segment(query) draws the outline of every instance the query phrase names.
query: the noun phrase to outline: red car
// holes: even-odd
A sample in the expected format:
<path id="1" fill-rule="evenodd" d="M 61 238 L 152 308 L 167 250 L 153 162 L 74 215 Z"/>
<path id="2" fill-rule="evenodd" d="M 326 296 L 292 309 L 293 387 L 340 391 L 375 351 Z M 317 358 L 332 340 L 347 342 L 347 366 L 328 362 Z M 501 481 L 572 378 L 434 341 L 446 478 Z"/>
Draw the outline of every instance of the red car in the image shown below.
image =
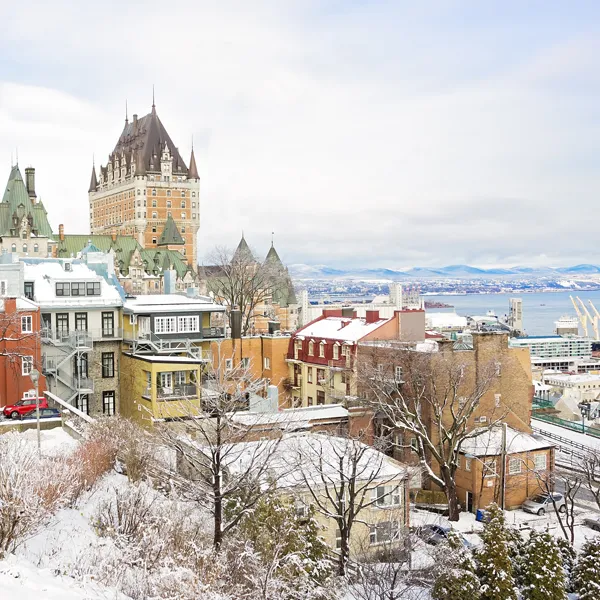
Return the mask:
<path id="1" fill-rule="evenodd" d="M 9 417 L 13 419 L 18 419 L 27 414 L 36 410 L 36 398 L 25 398 L 27 399 L 22 399 L 14 404 L 4 407 L 3 414 L 5 417 Z M 39 404 L 40 408 L 48 408 L 47 399 L 44 397 L 39 397 Z"/>

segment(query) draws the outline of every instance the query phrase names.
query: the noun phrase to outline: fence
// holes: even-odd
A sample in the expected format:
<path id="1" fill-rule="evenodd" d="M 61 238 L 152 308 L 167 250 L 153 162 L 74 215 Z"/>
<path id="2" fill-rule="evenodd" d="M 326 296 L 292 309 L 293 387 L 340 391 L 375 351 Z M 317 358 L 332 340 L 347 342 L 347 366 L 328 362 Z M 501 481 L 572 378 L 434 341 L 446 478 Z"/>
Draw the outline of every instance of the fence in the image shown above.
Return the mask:
<path id="1" fill-rule="evenodd" d="M 587 426 L 584 432 L 583 424 L 578 422 L 574 422 L 563 419 L 554 415 L 533 412 L 532 418 L 552 424 L 580 433 L 584 433 L 596 438 L 600 438 L 600 431 L 596 428 Z"/>

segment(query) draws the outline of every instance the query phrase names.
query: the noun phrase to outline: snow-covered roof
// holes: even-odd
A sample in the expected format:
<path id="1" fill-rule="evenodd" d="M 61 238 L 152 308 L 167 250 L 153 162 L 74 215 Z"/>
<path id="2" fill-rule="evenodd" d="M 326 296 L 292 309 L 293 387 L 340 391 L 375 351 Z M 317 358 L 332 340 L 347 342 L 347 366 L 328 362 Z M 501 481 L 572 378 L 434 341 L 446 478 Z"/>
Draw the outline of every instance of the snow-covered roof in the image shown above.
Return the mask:
<path id="1" fill-rule="evenodd" d="M 600 382 L 600 375 L 594 374 L 554 374 L 548 376 L 547 380 L 552 383 L 556 385 L 565 384 L 575 384 L 592 383 L 596 383 Z"/>
<path id="2" fill-rule="evenodd" d="M 145 294 L 125 299 L 124 312 L 127 314 L 140 314 L 158 312 L 194 312 L 198 311 L 223 312 L 226 310 L 224 306 L 214 303 L 210 297 L 202 296 L 192 297 L 176 294 Z"/>
<path id="3" fill-rule="evenodd" d="M 361 318 L 339 317 L 329 316 L 309 324 L 297 332 L 301 337 L 308 338 L 327 339 L 353 342 L 357 342 L 389 321 L 389 319 L 380 319 L 372 323 L 367 323 L 365 318 Z"/>
<path id="4" fill-rule="evenodd" d="M 75 260 L 65 260 L 50 259 L 33 262 L 24 262 L 24 281 L 34 281 L 34 301 L 43 308 L 61 307 L 122 306 L 122 301 L 118 290 L 85 264 Z M 60 282 L 99 282 L 101 287 L 100 296 L 89 296 L 85 295 L 75 296 L 56 296 L 56 285 Z M 69 265 L 68 270 L 65 270 L 65 265 Z"/>
<path id="5" fill-rule="evenodd" d="M 139 354 L 134 355 L 126 352 L 125 355 L 150 362 L 161 363 L 178 363 L 199 364 L 206 363 L 205 359 L 186 357 L 182 356 Z"/>
<path id="6" fill-rule="evenodd" d="M 409 468 L 371 447 L 347 438 L 336 437 L 321 433 L 297 433 L 284 435 L 278 440 L 237 443 L 234 451 L 227 454 L 228 467 L 234 472 L 247 469 L 251 461 L 269 460 L 268 473 L 276 478 L 278 487 L 305 487 L 305 478 L 312 485 L 317 487 L 323 485 L 321 476 L 335 480 L 339 471 L 340 457 L 342 457 L 343 472 L 347 476 L 351 474 L 352 464 L 351 455 L 358 457 L 356 468 L 357 481 L 384 481 L 403 478 L 409 475 Z M 361 451 L 355 453 L 352 449 L 352 444 L 357 444 Z"/>
<path id="7" fill-rule="evenodd" d="M 38 311 L 38 305 L 26 298 L 21 297 L 16 299 L 16 307 L 18 311 Z"/>
<path id="8" fill-rule="evenodd" d="M 459 315 L 453 312 L 426 312 L 426 321 L 428 328 L 434 329 L 453 328 L 467 328 L 467 318 Z"/>
<path id="9" fill-rule="evenodd" d="M 327 405 L 289 409 L 285 409 L 281 411 L 268 413 L 244 412 L 235 413 L 233 420 L 241 424 L 249 426 L 256 426 L 277 425 L 284 428 L 300 428 L 309 427 L 311 421 L 336 420 L 348 418 L 348 410 L 341 404 Z"/>
<path id="10" fill-rule="evenodd" d="M 502 453 L 502 427 L 500 425 L 488 429 L 483 427 L 481 433 L 464 441 L 461 447 L 462 454 L 470 454 L 476 456 L 495 456 Z M 528 452 L 553 447 L 554 444 L 546 440 L 536 439 L 533 435 L 507 427 L 506 438 L 506 454 L 514 454 Z"/>

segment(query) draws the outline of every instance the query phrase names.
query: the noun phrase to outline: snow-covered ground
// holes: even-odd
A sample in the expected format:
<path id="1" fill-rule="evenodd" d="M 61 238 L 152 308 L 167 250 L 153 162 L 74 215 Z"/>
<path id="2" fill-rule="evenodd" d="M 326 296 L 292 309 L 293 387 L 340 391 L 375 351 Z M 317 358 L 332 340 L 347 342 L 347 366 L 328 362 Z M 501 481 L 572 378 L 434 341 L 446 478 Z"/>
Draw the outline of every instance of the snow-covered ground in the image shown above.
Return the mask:
<path id="1" fill-rule="evenodd" d="M 536 419 L 532 419 L 532 427 L 555 436 L 559 436 L 576 444 L 580 444 L 594 450 L 600 451 L 600 438 L 581 433 Z M 548 439 L 558 444 L 558 442 L 549 437 Z"/>

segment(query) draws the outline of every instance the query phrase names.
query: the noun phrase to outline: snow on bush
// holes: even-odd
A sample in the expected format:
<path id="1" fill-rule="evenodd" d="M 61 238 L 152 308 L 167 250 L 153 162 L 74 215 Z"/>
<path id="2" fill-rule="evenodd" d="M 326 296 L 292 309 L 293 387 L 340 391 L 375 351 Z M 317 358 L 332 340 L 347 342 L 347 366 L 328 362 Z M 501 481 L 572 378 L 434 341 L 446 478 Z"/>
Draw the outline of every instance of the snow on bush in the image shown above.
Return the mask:
<path id="1" fill-rule="evenodd" d="M 572 575 L 573 583 L 575 590 L 579 595 L 579 600 L 598 600 L 600 597 L 600 538 L 592 538 L 584 544 L 575 565 Z"/>
<path id="2" fill-rule="evenodd" d="M 521 591 L 524 600 L 566 600 L 566 582 L 565 573 L 562 562 L 562 555 L 554 538 L 548 533 L 541 533 L 533 531 L 530 536 L 524 555 L 523 566 L 523 583 Z"/>
<path id="3" fill-rule="evenodd" d="M 17 433 L 10 433 L 0 436 L 0 521 L 0 559 L 8 552 L 13 552 L 27 537 L 31 535 L 60 507 L 70 502 L 76 493 L 77 470 L 68 458 L 39 456 L 36 446 L 28 442 Z"/>

